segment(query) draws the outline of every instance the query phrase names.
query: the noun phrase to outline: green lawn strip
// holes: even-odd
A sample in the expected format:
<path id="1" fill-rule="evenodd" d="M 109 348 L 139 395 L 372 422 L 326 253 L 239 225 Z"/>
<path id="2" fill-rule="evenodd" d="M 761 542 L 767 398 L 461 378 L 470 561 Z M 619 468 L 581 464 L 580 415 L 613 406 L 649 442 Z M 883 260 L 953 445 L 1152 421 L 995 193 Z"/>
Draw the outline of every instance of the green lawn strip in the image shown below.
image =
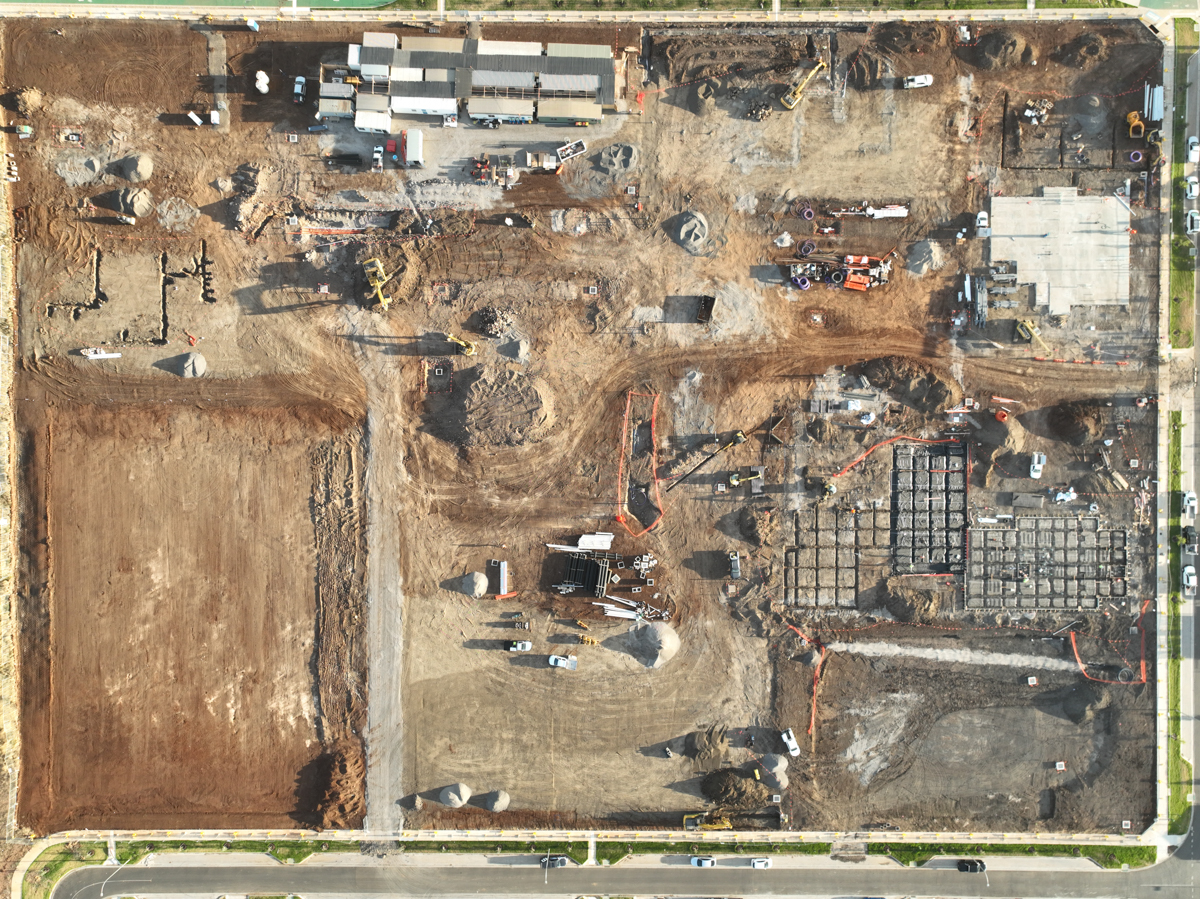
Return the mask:
<path id="1" fill-rule="evenodd" d="M 1200 46 L 1200 34 L 1194 30 L 1195 20 L 1188 18 L 1176 18 L 1175 24 L 1173 151 L 1169 185 L 1163 185 L 1171 208 L 1172 233 L 1169 256 L 1170 262 L 1169 285 L 1170 302 L 1169 331 L 1173 348 L 1189 348 L 1194 342 L 1195 260 L 1191 255 L 1194 244 L 1186 235 L 1184 196 L 1184 167 L 1186 156 L 1187 127 L 1185 118 L 1188 86 L 1187 75 L 1187 60 Z"/>
<path id="2" fill-rule="evenodd" d="M 934 856 L 960 856 L 967 857 L 1004 855 L 1019 856 L 1082 857 L 1093 859 L 1104 868 L 1118 868 L 1127 863 L 1131 868 L 1154 864 L 1158 850 L 1153 846 L 1067 845 L 1059 844 L 939 844 L 884 843 L 868 843 L 868 854 L 889 855 L 906 866 L 911 862 L 921 865 Z"/>
<path id="3" fill-rule="evenodd" d="M 565 855 L 580 863 L 586 861 L 588 854 L 588 844 L 586 840 L 569 842 L 561 841 L 519 841 L 497 842 L 486 840 L 464 840 L 462 841 L 400 841 L 398 845 L 403 851 L 436 852 L 442 851 L 468 854 L 527 853 Z"/>
<path id="4" fill-rule="evenodd" d="M 316 840 L 296 841 L 193 841 L 145 840 L 119 843 L 117 847 L 117 860 L 123 864 L 137 863 L 151 853 L 206 852 L 240 852 L 269 854 L 283 862 L 299 863 L 316 852 L 360 852 L 359 843 Z"/>
<path id="5" fill-rule="evenodd" d="M 1181 616 L 1180 571 L 1182 556 L 1182 536 L 1180 522 L 1182 460 L 1181 456 L 1182 412 L 1174 411 L 1169 413 L 1168 456 L 1168 544 L 1169 556 L 1167 653 L 1168 657 L 1168 684 L 1167 767 L 1169 789 L 1168 812 L 1169 834 L 1185 834 L 1190 823 L 1191 808 L 1186 796 L 1192 791 L 1192 767 L 1181 755 L 1180 671 L 1181 659 Z"/>
<path id="6" fill-rule="evenodd" d="M 63 843 L 50 846 L 39 855 L 30 866 L 22 883 L 22 899 L 42 899 L 49 896 L 54 887 L 63 875 L 79 867 L 98 864 L 104 861 L 107 856 L 107 845 L 101 842 L 90 842 L 86 843 Z"/>
<path id="7" fill-rule="evenodd" d="M 716 10 L 755 12 L 772 10 L 771 0 L 656 0 L 448 0 L 445 8 L 448 15 L 455 10 L 479 11 L 483 10 L 502 11 L 514 10 L 635 11 L 685 12 Z M 899 13 L 909 10 L 1027 9 L 1025 0 L 904 0 L 889 3 L 873 1 L 869 8 L 875 11 L 893 11 Z M 863 10 L 863 4 L 834 0 L 781 0 L 781 11 L 812 10 Z M 1067 7 L 1105 8 L 1125 5 L 1113 0 L 1069 0 L 1065 2 L 1047 3 L 1043 0 L 1042 9 L 1058 6 Z M 394 0 L 380 7 L 386 9 L 417 10 L 432 10 L 437 8 L 436 0 Z M 317 3 L 313 8 L 336 8 L 335 4 Z"/>
<path id="8" fill-rule="evenodd" d="M 675 841 L 671 842 L 597 842 L 597 863 L 602 863 L 607 859 L 612 865 L 631 854 L 680 854 L 685 855 L 702 854 L 725 854 L 732 853 L 749 855 L 798 854 L 827 855 L 831 848 L 830 843 L 819 843 L 721 842 L 704 842 Z"/>

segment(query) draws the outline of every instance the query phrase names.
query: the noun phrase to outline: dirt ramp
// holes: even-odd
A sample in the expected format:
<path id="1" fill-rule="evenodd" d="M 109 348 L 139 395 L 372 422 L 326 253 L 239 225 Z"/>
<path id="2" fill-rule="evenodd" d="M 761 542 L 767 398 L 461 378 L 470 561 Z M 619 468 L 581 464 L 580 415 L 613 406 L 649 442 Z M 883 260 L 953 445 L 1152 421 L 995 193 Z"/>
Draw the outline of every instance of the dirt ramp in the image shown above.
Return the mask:
<path id="1" fill-rule="evenodd" d="M 870 360 L 863 365 L 863 373 L 873 385 L 886 391 L 901 402 L 921 412 L 936 413 L 956 405 L 961 401 L 963 393 L 960 385 L 924 362 L 905 357 L 891 356 Z"/>

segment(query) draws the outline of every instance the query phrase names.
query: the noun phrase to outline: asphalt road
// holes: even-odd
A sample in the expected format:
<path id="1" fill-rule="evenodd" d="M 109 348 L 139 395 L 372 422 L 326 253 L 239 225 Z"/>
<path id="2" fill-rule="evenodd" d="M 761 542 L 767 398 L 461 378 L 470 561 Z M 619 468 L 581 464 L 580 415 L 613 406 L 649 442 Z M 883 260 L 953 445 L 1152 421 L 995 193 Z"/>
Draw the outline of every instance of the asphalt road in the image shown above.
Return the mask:
<path id="1" fill-rule="evenodd" d="M 1054 872 L 989 871 L 987 875 L 959 873 L 955 870 L 857 868 L 851 863 L 829 868 L 750 870 L 746 859 L 721 859 L 714 869 L 692 869 L 684 856 L 677 863 L 653 867 L 571 867 L 544 872 L 534 864 L 515 868 L 507 858 L 493 867 L 302 866 L 193 868 L 175 867 L 86 867 L 67 874 L 52 893 L 52 899 L 92 899 L 134 894 L 246 895 L 295 893 L 311 899 L 323 895 L 452 897 L 458 896 L 605 895 L 644 896 L 795 896 L 848 897 L 901 895 L 1001 899 L 1072 899 L 1076 897 L 1112 897 L 1118 899 L 1197 899 L 1196 839 L 1191 836 L 1168 862 L 1138 871 Z"/>

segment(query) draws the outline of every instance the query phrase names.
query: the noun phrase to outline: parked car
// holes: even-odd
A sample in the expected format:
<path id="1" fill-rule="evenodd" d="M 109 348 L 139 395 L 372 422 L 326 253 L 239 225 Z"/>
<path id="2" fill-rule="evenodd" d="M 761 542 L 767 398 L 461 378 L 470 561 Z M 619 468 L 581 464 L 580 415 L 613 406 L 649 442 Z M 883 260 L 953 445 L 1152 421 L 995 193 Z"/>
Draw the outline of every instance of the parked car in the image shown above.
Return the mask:
<path id="1" fill-rule="evenodd" d="M 750 861 L 750 865 L 752 869 L 768 869 L 772 867 L 772 862 L 770 858 L 752 858 Z"/>
<path id="2" fill-rule="evenodd" d="M 728 556 L 730 564 L 731 579 L 737 580 L 741 578 L 740 559 L 740 554 L 737 552 L 730 552 Z"/>
<path id="3" fill-rule="evenodd" d="M 1187 154 L 1188 162 L 1193 163 L 1200 163 L 1200 139 L 1194 136 L 1187 138 Z"/>
<path id="4" fill-rule="evenodd" d="M 977 231 L 984 230 L 989 228 L 989 216 L 986 210 L 982 210 L 977 213 L 975 223 Z"/>
<path id="5" fill-rule="evenodd" d="M 1183 515 L 1195 519 L 1197 512 L 1197 494 L 1193 491 L 1187 491 L 1183 493 L 1182 504 L 1182 509 Z"/>
<path id="6" fill-rule="evenodd" d="M 708 868 L 715 867 L 715 859 L 710 856 L 691 856 L 691 865 L 695 867 L 704 868 Z"/>
<path id="7" fill-rule="evenodd" d="M 1185 546 L 1184 547 L 1185 552 L 1194 555 L 1200 555 L 1200 537 L 1195 526 L 1191 525 L 1187 525 L 1182 528 L 1182 534 Z"/>
<path id="8" fill-rule="evenodd" d="M 1186 565 L 1182 571 L 1182 584 L 1184 595 L 1195 595 L 1197 583 L 1196 568 L 1191 565 Z"/>
<path id="9" fill-rule="evenodd" d="M 933 82 L 933 76 L 930 74 L 923 74 L 921 75 L 904 77 L 903 84 L 904 89 L 913 89 L 931 86 Z"/>
<path id="10" fill-rule="evenodd" d="M 1200 213 L 1196 210 L 1191 210 L 1187 212 L 1186 221 L 1186 233 L 1190 235 L 1200 233 Z"/>
<path id="11" fill-rule="evenodd" d="M 1192 200 L 1200 198 L 1200 176 L 1192 175 L 1185 178 L 1185 195 L 1186 199 Z"/>
<path id="12" fill-rule="evenodd" d="M 986 871 L 986 865 L 982 859 L 960 859 L 957 863 L 957 867 L 959 871 L 969 873 L 981 873 Z"/>
<path id="13" fill-rule="evenodd" d="M 559 868 L 567 866 L 568 860 L 567 856 L 555 855 L 548 855 L 540 859 L 540 863 L 543 868 Z"/>
<path id="14" fill-rule="evenodd" d="M 550 655 L 548 661 L 550 666 L 572 670 L 577 670 L 577 658 L 572 655 L 568 656 Z"/>
<path id="15" fill-rule="evenodd" d="M 294 83 L 294 87 L 293 98 L 295 103 L 300 104 L 305 101 L 306 83 L 306 78 L 303 76 L 297 76 Z"/>
<path id="16" fill-rule="evenodd" d="M 789 728 L 781 733 L 781 738 L 787 749 L 790 756 L 800 756 L 800 749 L 794 735 L 793 730 Z"/>
<path id="17" fill-rule="evenodd" d="M 521 641 L 506 641 L 506 649 L 511 652 L 524 652 L 532 650 L 532 641 L 523 640 Z"/>
<path id="18" fill-rule="evenodd" d="M 1029 473 L 1029 477 L 1035 479 L 1040 479 L 1043 473 L 1044 467 L 1047 461 L 1047 456 L 1043 453 L 1035 452 L 1031 454 L 1031 459 Z"/>

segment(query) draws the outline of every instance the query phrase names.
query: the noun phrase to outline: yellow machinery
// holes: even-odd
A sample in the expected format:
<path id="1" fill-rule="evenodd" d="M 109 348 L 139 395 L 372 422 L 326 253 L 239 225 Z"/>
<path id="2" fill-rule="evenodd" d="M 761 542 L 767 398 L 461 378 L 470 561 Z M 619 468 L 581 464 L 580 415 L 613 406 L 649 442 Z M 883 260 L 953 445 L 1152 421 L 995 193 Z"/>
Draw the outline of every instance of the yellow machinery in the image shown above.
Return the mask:
<path id="1" fill-rule="evenodd" d="M 1142 138 L 1144 134 L 1145 126 L 1138 111 L 1134 110 L 1127 115 L 1128 135 L 1131 138 Z"/>
<path id="2" fill-rule="evenodd" d="M 370 292 L 376 300 L 377 306 L 381 312 L 386 312 L 392 300 L 390 296 L 384 294 L 383 288 L 391 278 L 385 271 L 382 263 L 377 257 L 363 261 L 363 269 L 368 281 Z"/>
<path id="3" fill-rule="evenodd" d="M 589 629 L 588 625 L 584 620 L 577 619 L 574 623 L 579 627 L 585 630 Z"/>
<path id="4" fill-rule="evenodd" d="M 458 347 L 458 354 L 465 356 L 474 356 L 477 352 L 477 347 L 475 343 L 458 337 L 452 334 L 446 333 L 447 340 Z"/>
<path id="5" fill-rule="evenodd" d="M 743 484 L 759 478 L 762 476 L 760 472 L 755 472 L 749 475 L 742 475 L 736 471 L 729 474 L 729 485 L 736 488 Z"/>
<path id="6" fill-rule="evenodd" d="M 1051 352 L 1050 346 L 1040 337 L 1040 330 L 1032 321 L 1026 320 L 1019 320 L 1016 325 L 1017 333 L 1020 337 L 1028 342 L 1032 342 L 1036 341 L 1046 352 Z"/>
<path id="7" fill-rule="evenodd" d="M 819 60 L 817 66 L 801 81 L 792 84 L 781 99 L 782 104 L 787 110 L 792 110 L 798 105 L 801 95 L 812 79 L 827 66 L 824 60 Z"/>
<path id="8" fill-rule="evenodd" d="M 706 831 L 729 830 L 733 829 L 731 822 L 719 811 L 683 815 L 683 825 L 686 830 Z"/>
<path id="9" fill-rule="evenodd" d="M 1165 157 L 1163 147 L 1161 130 L 1156 129 L 1147 133 L 1146 138 L 1147 146 L 1155 149 L 1156 153 L 1150 160 L 1150 165 L 1161 166 L 1165 165 Z"/>
<path id="10" fill-rule="evenodd" d="M 585 645 L 596 646 L 600 645 L 598 640 L 588 635 L 578 635 L 578 643 L 581 645 Z"/>

